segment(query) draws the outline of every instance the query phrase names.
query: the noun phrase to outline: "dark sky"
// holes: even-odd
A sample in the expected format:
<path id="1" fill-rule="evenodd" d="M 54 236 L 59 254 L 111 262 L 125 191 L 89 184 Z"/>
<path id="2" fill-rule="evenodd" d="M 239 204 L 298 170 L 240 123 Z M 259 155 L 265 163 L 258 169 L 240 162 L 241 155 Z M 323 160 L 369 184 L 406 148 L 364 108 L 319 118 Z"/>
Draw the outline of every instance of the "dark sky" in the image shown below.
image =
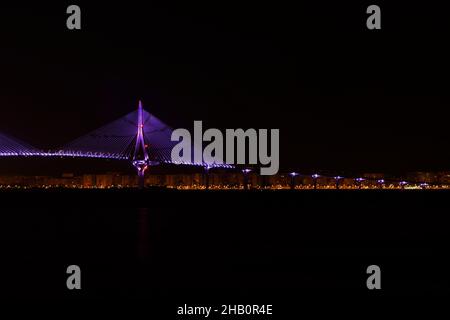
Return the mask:
<path id="1" fill-rule="evenodd" d="M 373 2 L 311 1 L 314 5 L 301 1 L 277 1 L 247 4 L 218 1 L 185 1 L 177 3 L 171 1 L 109 2 L 94 4 L 90 1 L 63 2 L 51 5 L 38 2 L 0 7 L 0 132 L 8 133 L 40 147 L 55 147 L 134 110 L 141 98 L 146 109 L 173 127 L 191 127 L 193 120 L 203 120 L 205 127 L 232 128 L 279 128 L 281 136 L 281 166 L 286 169 L 295 167 L 301 170 L 386 171 L 430 170 L 450 169 L 448 114 L 449 102 L 449 20 L 442 1 L 426 2 L 419 6 L 406 1 L 377 2 L 382 9 L 382 30 L 370 31 L 366 29 L 366 8 Z M 66 30 L 66 7 L 71 4 L 79 4 L 82 11 L 82 31 Z"/>

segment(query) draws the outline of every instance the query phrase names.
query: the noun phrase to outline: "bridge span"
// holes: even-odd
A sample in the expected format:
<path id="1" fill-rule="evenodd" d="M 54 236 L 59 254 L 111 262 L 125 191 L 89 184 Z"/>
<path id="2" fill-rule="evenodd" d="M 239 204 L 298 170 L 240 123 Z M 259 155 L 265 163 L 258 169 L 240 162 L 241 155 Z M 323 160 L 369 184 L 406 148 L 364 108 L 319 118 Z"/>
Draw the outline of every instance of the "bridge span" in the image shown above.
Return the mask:
<path id="1" fill-rule="evenodd" d="M 144 175 L 149 166 L 161 164 L 168 164 L 198 166 L 209 168 L 213 167 L 232 168 L 233 166 L 225 164 L 208 164 L 205 158 L 202 163 L 182 162 L 172 162 L 171 157 L 171 152 L 176 143 L 171 140 L 173 129 L 156 117 L 143 109 L 142 102 L 139 102 L 138 110 L 134 111 L 71 142 L 60 148 L 53 150 L 43 150 L 32 146 L 20 140 L 5 134 L 0 133 L 0 157 L 22 157 L 77 158 L 106 159 L 128 161 L 136 168 L 141 186 L 143 187 Z"/>

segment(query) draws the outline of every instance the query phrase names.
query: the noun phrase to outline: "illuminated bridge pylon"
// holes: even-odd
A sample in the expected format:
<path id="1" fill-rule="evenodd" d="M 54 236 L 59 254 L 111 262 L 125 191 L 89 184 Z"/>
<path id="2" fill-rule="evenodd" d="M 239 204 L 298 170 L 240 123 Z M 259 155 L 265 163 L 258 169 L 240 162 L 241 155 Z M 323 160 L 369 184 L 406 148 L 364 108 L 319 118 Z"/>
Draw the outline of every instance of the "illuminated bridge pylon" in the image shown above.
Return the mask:
<path id="1" fill-rule="evenodd" d="M 171 142 L 171 136 L 173 131 L 170 127 L 154 116 L 143 109 L 142 103 L 139 100 L 139 106 L 137 111 L 132 112 L 125 116 L 85 135 L 68 144 L 56 153 L 62 156 L 76 156 L 88 155 L 89 158 L 95 156 L 113 159 L 126 160 L 130 161 L 137 170 L 139 178 L 139 184 L 143 187 L 145 170 L 151 165 L 162 163 L 171 163 L 171 151 L 176 142 Z"/>
<path id="2" fill-rule="evenodd" d="M 178 165 L 187 165 L 202 166 L 206 168 L 216 167 L 231 168 L 231 166 L 226 164 L 217 164 L 209 159 L 204 159 L 199 164 L 192 161 L 186 162 L 173 162 L 171 157 L 172 149 L 179 141 L 171 141 L 173 129 L 151 114 L 144 109 L 140 100 L 139 105 L 137 110 L 80 138 L 70 143 L 56 153 L 62 156 L 87 157 L 91 158 L 95 157 L 102 158 L 125 160 L 130 161 L 137 171 L 139 179 L 139 186 L 144 187 L 144 175 L 149 166 L 167 163 Z M 191 149 L 192 154 L 194 154 L 194 149 L 199 147 L 194 145 Z"/>
<path id="3" fill-rule="evenodd" d="M 0 157 L 22 157 L 26 156 L 43 157 L 55 157 L 86 158 L 105 159 L 129 161 L 137 170 L 140 188 L 144 186 L 144 175 L 149 166 L 160 164 L 166 164 L 200 166 L 206 168 L 232 168 L 232 166 L 221 162 L 217 163 L 211 159 L 204 159 L 200 162 L 179 160 L 173 161 L 171 156 L 172 150 L 179 141 L 171 141 L 173 129 L 151 114 L 144 110 L 140 100 L 138 110 L 134 111 L 71 142 L 60 149 L 47 151 L 36 149 L 21 141 L 0 133 Z M 202 150 L 195 149 L 201 147 L 193 145 L 191 149 L 192 155 L 196 152 L 201 154 Z"/>
<path id="4" fill-rule="evenodd" d="M 138 114 L 137 133 L 135 146 L 133 156 L 132 162 L 133 166 L 137 169 L 139 184 L 139 188 L 143 188 L 144 186 L 145 171 L 148 167 L 150 163 L 149 162 L 149 156 L 147 150 L 148 145 L 145 144 L 144 131 L 144 117 L 142 103 L 143 102 L 139 101 Z"/>

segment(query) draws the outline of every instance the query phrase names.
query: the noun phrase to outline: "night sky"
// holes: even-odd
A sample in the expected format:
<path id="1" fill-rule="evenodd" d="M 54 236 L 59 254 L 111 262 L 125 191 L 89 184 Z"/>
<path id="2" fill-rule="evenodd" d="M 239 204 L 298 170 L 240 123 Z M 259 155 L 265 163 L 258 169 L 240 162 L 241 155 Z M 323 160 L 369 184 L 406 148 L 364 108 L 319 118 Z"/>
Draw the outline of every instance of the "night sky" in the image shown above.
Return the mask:
<path id="1" fill-rule="evenodd" d="M 141 98 L 146 109 L 173 127 L 191 127 L 194 120 L 203 120 L 204 127 L 229 128 L 280 128 L 282 169 L 351 171 L 356 170 L 371 172 L 389 171 L 450 170 L 450 158 L 448 118 L 449 98 L 449 20 L 441 2 L 425 2 L 420 6 L 406 1 L 345 3 L 311 1 L 314 5 L 298 1 L 244 4 L 219 1 L 191 2 L 153 1 L 94 4 L 89 1 L 63 2 L 49 5 L 38 2 L 0 7 L 0 130 L 42 148 L 56 147 L 134 110 Z M 82 31 L 71 31 L 66 28 L 66 7 L 77 3 L 82 9 Z M 369 31 L 366 27 L 367 5 L 379 4 L 382 11 L 382 30 Z"/>

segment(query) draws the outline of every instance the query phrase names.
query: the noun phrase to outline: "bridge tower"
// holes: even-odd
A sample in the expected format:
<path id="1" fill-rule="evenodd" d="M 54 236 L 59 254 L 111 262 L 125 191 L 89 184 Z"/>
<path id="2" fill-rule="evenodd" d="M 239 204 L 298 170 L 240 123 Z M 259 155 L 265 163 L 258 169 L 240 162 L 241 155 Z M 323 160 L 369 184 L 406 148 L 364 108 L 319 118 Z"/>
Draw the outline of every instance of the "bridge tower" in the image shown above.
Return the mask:
<path id="1" fill-rule="evenodd" d="M 136 142 L 133 156 L 132 161 L 133 166 L 137 169 L 138 177 L 138 181 L 139 187 L 141 190 L 144 186 L 144 182 L 145 172 L 149 165 L 149 158 L 145 143 L 144 134 L 144 122 L 142 102 L 139 100 L 138 114 L 137 131 Z"/>

